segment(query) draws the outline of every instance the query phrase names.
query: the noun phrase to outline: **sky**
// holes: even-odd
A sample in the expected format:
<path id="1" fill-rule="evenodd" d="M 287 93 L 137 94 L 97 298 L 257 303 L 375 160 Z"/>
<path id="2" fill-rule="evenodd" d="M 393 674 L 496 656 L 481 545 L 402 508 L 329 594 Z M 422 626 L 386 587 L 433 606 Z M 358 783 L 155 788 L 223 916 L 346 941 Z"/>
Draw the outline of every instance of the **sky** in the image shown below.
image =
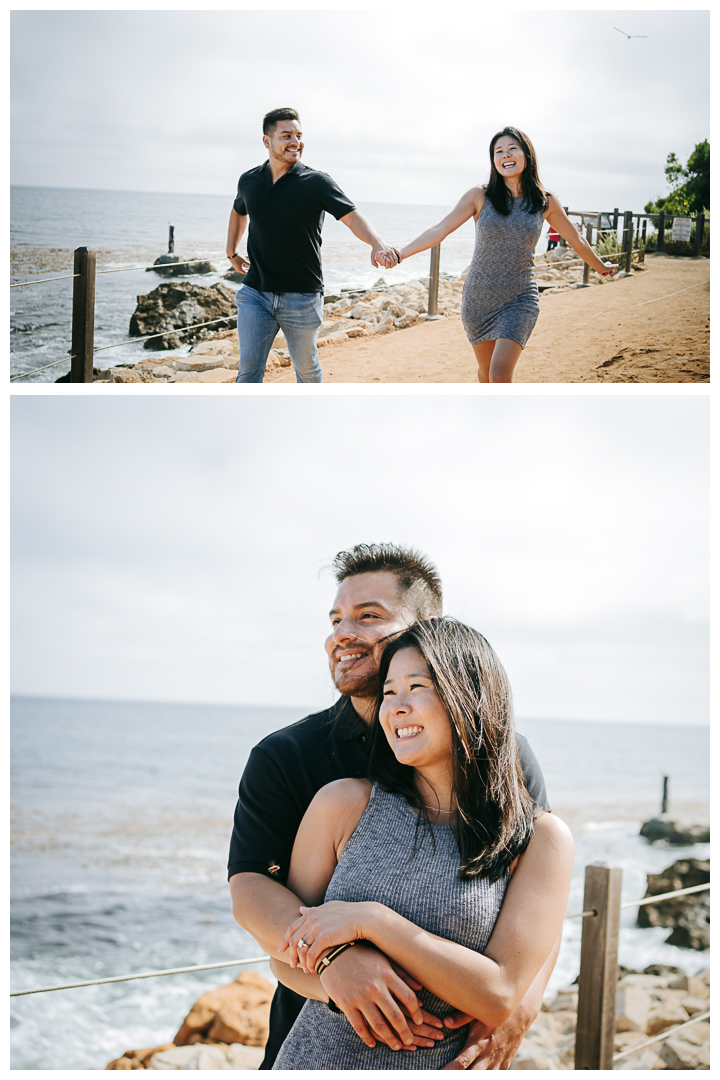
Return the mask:
<path id="1" fill-rule="evenodd" d="M 487 179 L 490 137 L 509 123 L 527 132 L 536 147 L 542 181 L 572 210 L 642 209 L 647 201 L 668 193 L 663 168 L 671 150 L 684 162 L 698 142 L 709 137 L 709 12 L 674 10 L 514 10 L 509 7 L 412 6 L 384 5 L 382 11 L 20 10 L 11 13 L 12 183 L 30 185 L 230 195 L 241 172 L 265 160 L 260 118 L 271 109 L 286 104 L 299 110 L 306 140 L 305 163 L 331 173 L 355 201 L 452 206 L 468 188 Z"/>
<path id="2" fill-rule="evenodd" d="M 69 397 L 17 395 L 12 398 L 12 687 L 15 694 L 120 699 L 284 705 L 323 709 L 335 699 L 323 647 L 336 585 L 327 568 L 334 554 L 359 542 L 388 541 L 416 546 L 438 564 L 445 585 L 445 610 L 479 629 L 496 649 L 511 678 L 518 717 L 698 724 L 708 723 L 708 398 L 697 394 L 342 395 L 331 392 L 302 401 L 298 395 Z"/>

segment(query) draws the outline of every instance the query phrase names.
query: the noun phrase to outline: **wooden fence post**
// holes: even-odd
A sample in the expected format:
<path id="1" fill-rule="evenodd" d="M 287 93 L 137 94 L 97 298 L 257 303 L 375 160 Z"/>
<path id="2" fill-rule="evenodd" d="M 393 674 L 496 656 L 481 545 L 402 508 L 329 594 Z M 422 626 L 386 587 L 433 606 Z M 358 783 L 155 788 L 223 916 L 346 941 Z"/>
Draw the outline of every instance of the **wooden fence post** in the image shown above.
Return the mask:
<path id="1" fill-rule="evenodd" d="M 168 253 L 170 254 L 174 252 L 174 225 L 169 223 L 169 225 Z"/>
<path id="2" fill-rule="evenodd" d="M 613 231 L 617 234 L 618 221 L 619 217 L 619 209 L 614 207 L 613 216 L 613 223 L 612 227 Z"/>
<path id="3" fill-rule="evenodd" d="M 618 965 L 617 961 L 622 875 L 621 869 L 609 868 L 602 863 L 586 866 L 583 911 L 595 910 L 597 914 L 583 918 L 575 1054 L 575 1070 L 612 1070 L 613 1063 Z"/>
<path id="4" fill-rule="evenodd" d="M 633 228 L 633 218 L 632 211 L 626 211 L 624 216 L 625 226 L 625 234 L 624 241 L 626 253 L 625 260 L 625 269 L 628 274 L 631 270 L 632 260 Z"/>
<path id="5" fill-rule="evenodd" d="M 703 213 L 696 216 L 696 228 L 695 249 L 694 256 L 698 258 L 701 254 L 702 248 L 702 241 L 704 230 L 705 217 Z"/>
<path id="6" fill-rule="evenodd" d="M 589 284 L 589 278 L 590 268 L 589 264 L 585 261 L 583 273 L 583 284 Z M 593 228 L 592 224 L 586 224 L 586 239 L 589 245 L 592 247 L 592 236 Z M 600 235 L 598 231 L 598 241 Z"/>
<path id="7" fill-rule="evenodd" d="M 657 251 L 660 252 L 664 251 L 665 216 L 665 211 L 662 209 L 659 213 L 658 230 Z"/>
<path id="8" fill-rule="evenodd" d="M 73 280 L 72 331 L 70 382 L 93 382 L 94 319 L 96 254 L 85 247 L 81 247 L 74 250 L 74 274 L 81 275 Z"/>
<path id="9" fill-rule="evenodd" d="M 440 243 L 431 249 L 431 258 L 430 273 L 428 293 L 428 316 L 437 316 L 439 281 Z"/>

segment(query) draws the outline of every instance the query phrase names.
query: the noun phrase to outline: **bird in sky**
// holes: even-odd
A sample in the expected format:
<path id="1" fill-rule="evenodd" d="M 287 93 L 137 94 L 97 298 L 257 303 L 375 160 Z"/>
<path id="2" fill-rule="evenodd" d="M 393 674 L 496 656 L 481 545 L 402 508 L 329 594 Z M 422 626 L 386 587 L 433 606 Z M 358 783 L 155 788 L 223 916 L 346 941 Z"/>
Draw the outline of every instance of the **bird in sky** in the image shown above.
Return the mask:
<path id="1" fill-rule="evenodd" d="M 614 27 L 617 31 L 624 34 L 628 39 L 633 38 L 647 38 L 651 35 L 630 35 L 616 27 Z"/>

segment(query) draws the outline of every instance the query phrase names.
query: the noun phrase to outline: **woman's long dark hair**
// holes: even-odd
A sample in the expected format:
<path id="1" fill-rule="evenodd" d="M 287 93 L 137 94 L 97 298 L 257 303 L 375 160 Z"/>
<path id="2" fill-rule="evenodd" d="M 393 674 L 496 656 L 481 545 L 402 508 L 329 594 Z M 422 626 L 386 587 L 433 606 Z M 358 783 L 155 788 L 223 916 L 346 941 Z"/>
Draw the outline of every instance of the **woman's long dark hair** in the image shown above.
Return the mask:
<path id="1" fill-rule="evenodd" d="M 533 213 L 544 212 L 549 204 L 549 194 L 542 185 L 539 178 L 536 153 L 530 139 L 517 128 L 507 127 L 493 136 L 490 146 L 490 156 L 491 170 L 490 179 L 485 189 L 485 194 L 497 212 L 506 217 L 512 212 L 513 199 L 503 177 L 496 168 L 494 158 L 495 143 L 502 137 L 507 136 L 516 139 L 523 151 L 526 163 L 520 181 L 523 198 L 521 206 Z"/>
<path id="2" fill-rule="evenodd" d="M 417 648 L 425 658 L 433 684 L 448 714 L 452 733 L 453 792 L 456 804 L 456 835 L 462 862 L 458 877 L 464 879 L 486 876 L 491 882 L 499 879 L 531 840 L 535 818 L 540 811 L 527 792 L 522 776 L 512 714 L 511 690 L 504 670 L 491 646 L 478 632 L 454 619 L 446 617 L 416 623 L 386 646 L 379 667 L 379 690 L 372 729 L 368 777 L 388 791 L 400 794 L 427 819 L 427 813 L 415 783 L 415 769 L 397 761 L 378 719 L 390 661 L 400 649 Z"/>

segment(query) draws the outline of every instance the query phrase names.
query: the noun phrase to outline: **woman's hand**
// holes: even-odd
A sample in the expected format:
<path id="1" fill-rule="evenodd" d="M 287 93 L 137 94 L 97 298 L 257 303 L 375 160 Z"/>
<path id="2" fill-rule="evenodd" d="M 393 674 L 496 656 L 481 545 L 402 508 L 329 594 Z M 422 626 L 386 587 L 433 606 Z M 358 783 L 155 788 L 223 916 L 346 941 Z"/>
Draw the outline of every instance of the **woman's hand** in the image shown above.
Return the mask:
<path id="1" fill-rule="evenodd" d="M 331 901 L 317 907 L 300 907 L 301 915 L 287 930 L 279 946 L 279 953 L 289 949 L 290 967 L 295 967 L 299 964 L 305 973 L 314 973 L 316 964 L 326 950 L 349 941 L 365 938 L 365 921 L 370 903 L 352 903 L 341 901 Z"/>
<path id="2" fill-rule="evenodd" d="M 596 271 L 603 277 L 612 275 L 618 268 L 620 264 L 603 263 L 604 269 Z"/>

